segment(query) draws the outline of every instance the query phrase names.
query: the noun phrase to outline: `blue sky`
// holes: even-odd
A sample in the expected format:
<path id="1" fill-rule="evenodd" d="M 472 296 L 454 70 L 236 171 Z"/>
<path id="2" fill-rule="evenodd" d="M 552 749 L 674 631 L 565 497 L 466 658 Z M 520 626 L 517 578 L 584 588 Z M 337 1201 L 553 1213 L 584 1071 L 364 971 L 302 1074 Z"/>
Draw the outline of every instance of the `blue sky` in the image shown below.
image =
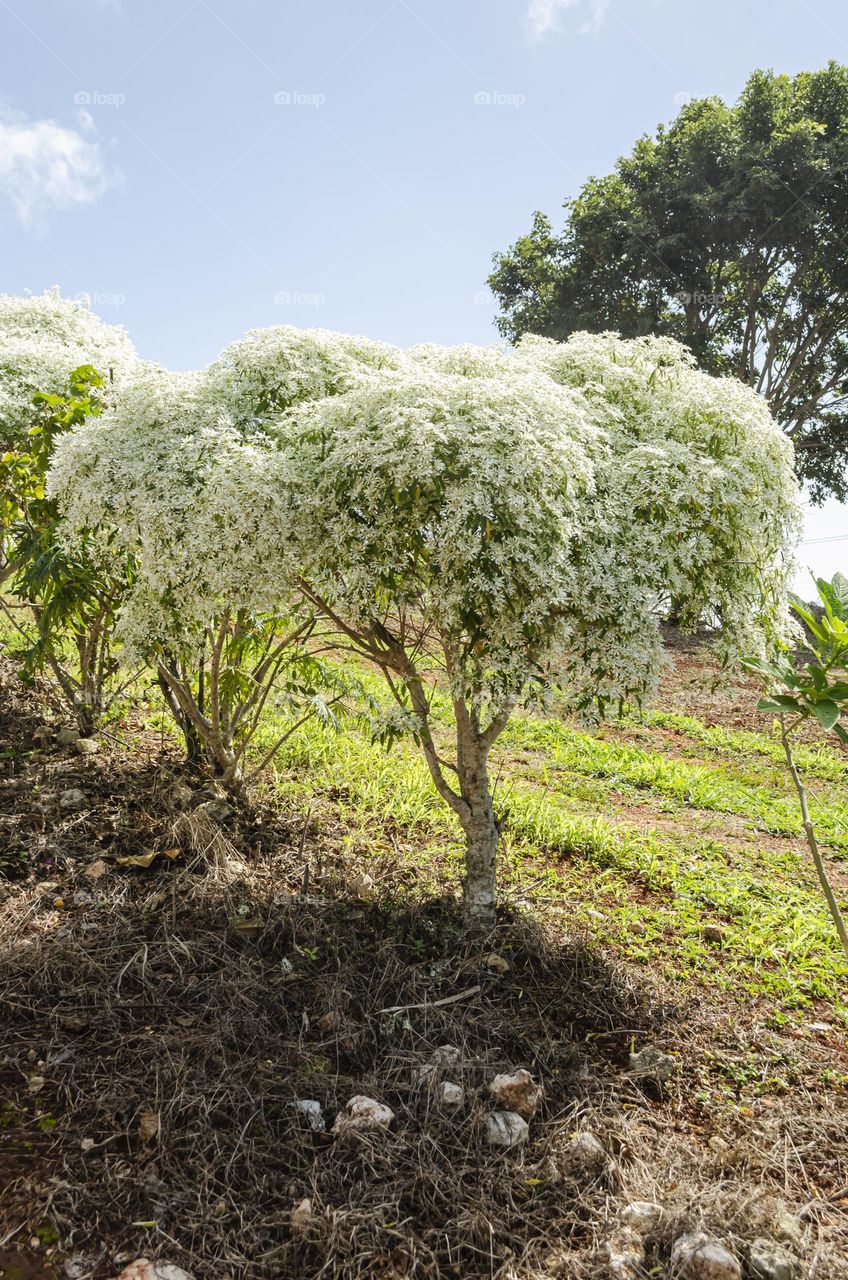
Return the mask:
<path id="1" fill-rule="evenodd" d="M 104 318 L 125 324 L 142 354 L 174 367 L 199 367 L 248 328 L 279 323 L 326 326 L 398 342 L 493 341 L 494 308 L 484 287 L 492 255 L 526 230 L 536 207 L 553 215 L 590 174 L 605 172 L 638 135 L 671 118 L 687 95 L 717 94 L 733 99 L 755 66 L 793 72 L 848 58 L 848 18 L 844 0 L 513 0 L 24 0 L 0 0 L 0 222 L 5 250 L 0 288 L 14 293 L 58 283 L 67 294 L 87 293 Z M 823 573 L 848 563 L 848 542 L 804 547 L 805 558 Z M 808 537 L 848 533 L 846 511 L 834 508 L 810 516 Z"/>

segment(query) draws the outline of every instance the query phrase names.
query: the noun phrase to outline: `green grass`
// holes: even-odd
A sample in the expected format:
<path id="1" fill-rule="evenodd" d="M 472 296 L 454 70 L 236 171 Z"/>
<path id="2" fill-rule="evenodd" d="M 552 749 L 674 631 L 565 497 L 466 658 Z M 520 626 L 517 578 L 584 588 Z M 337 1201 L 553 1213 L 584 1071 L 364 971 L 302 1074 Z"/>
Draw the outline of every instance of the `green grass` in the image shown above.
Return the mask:
<path id="1" fill-rule="evenodd" d="M 696 744 L 702 754 L 705 747 L 708 753 L 735 757 L 748 755 L 761 756 L 785 768 L 785 758 L 779 737 L 751 731 L 706 725 L 694 716 L 658 710 L 651 710 L 638 715 L 623 717 L 617 722 L 623 726 L 642 725 L 670 730 Z M 793 748 L 797 763 L 808 777 L 848 784 L 848 757 L 837 749 L 823 745 L 814 747 L 799 743 Z"/>
<path id="2" fill-rule="evenodd" d="M 585 733 L 559 721 L 516 716 L 501 737 L 500 748 L 542 752 L 549 772 L 566 776 L 553 785 L 567 788 L 569 775 L 593 776 L 609 780 L 614 785 L 624 784 L 668 798 L 686 806 L 744 816 L 764 831 L 801 836 L 802 828 L 797 805 L 786 770 L 765 768 L 741 757 L 735 763 L 695 764 L 671 755 Z M 827 790 L 817 788 L 811 792 L 811 813 L 822 841 L 841 851 L 848 851 L 848 809 L 842 789 Z"/>
<path id="3" fill-rule="evenodd" d="M 758 843 L 755 829 L 798 831 L 790 797 L 757 772 L 757 743 L 749 744 L 751 759 L 707 769 L 652 750 L 606 741 L 556 721 L 517 716 L 506 732 L 497 750 L 498 802 L 506 821 L 501 857 L 501 889 L 506 899 L 526 904 L 571 932 L 575 927 L 689 989 L 705 984 L 734 996 L 764 996 L 782 1010 L 802 1008 L 816 998 L 839 1002 L 848 972 L 804 851 L 772 840 Z M 345 847 L 363 860 L 392 856 L 416 871 L 416 892 L 457 886 L 462 868 L 462 839 L 454 817 L 436 794 L 419 751 L 411 741 L 385 751 L 352 725 L 341 735 L 307 724 L 291 739 L 277 763 L 275 787 L 281 800 L 301 811 L 306 803 L 325 813 L 340 832 Z M 721 838 L 698 830 L 688 806 L 752 818 L 750 839 Z M 646 803 L 639 823 L 615 819 L 611 793 L 622 786 L 641 793 Z M 844 808 L 833 796 L 819 804 L 832 835 L 844 817 Z M 704 925 L 719 924 L 724 934 L 721 944 L 706 942 Z"/>

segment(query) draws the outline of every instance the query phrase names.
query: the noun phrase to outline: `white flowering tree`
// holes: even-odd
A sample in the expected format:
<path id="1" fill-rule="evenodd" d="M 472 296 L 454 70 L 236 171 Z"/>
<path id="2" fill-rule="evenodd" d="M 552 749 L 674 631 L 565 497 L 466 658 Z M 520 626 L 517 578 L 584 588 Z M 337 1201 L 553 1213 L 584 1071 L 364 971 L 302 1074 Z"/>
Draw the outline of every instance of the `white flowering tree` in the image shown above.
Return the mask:
<path id="1" fill-rule="evenodd" d="M 461 823 L 468 848 L 463 904 L 469 921 L 486 925 L 494 919 L 498 824 L 489 777 L 489 755 L 514 708 L 556 681 L 576 708 L 605 707 L 609 701 L 645 697 L 655 685 L 663 663 L 659 626 L 663 600 L 672 591 L 692 621 L 709 611 L 721 618 L 724 644 L 762 651 L 785 629 L 786 548 L 796 532 L 797 500 L 789 448 L 760 400 L 745 388 L 697 373 L 681 346 L 581 337 L 566 345 L 526 343 L 515 356 L 493 350 L 419 348 L 405 361 L 344 393 L 297 406 L 279 430 L 285 464 L 280 480 L 296 569 L 307 597 L 335 626 L 344 644 L 377 665 L 423 750 L 435 787 Z M 447 738 L 431 715 L 431 691 L 441 680 L 453 700 L 454 726 Z"/>
<path id="2" fill-rule="evenodd" d="M 196 763 L 205 762 L 228 789 L 238 794 L 245 782 L 245 757 L 273 689 L 301 707 L 304 716 L 321 707 L 316 666 L 303 646 L 312 626 L 279 576 L 279 549 L 287 539 L 263 497 L 265 468 L 271 460 L 261 442 L 249 443 L 210 404 L 202 374 L 174 374 L 149 366 L 124 386 L 111 409 L 58 440 L 50 475 L 50 491 L 60 502 L 66 539 L 72 547 L 78 539 L 94 539 L 103 554 L 129 555 L 135 567 L 134 581 L 121 607 L 117 630 L 126 654 L 153 667 L 168 707 L 184 736 L 189 757 Z"/>
<path id="3" fill-rule="evenodd" d="M 605 459 L 596 472 L 596 491 L 573 559 L 577 578 L 574 612 L 563 620 L 564 679 L 572 700 L 581 709 L 630 698 L 635 688 L 649 696 L 665 662 L 658 619 L 667 616 L 671 600 L 683 626 L 712 623 L 722 662 L 729 667 L 745 655 L 769 651 L 792 630 L 786 592 L 800 526 L 800 510 L 791 452 L 761 396 L 731 378 L 715 378 L 698 370 L 689 351 L 671 338 L 622 339 L 614 334 L 577 333 L 565 343 L 529 336 L 518 344 L 516 360 L 583 394 L 609 445 Z"/>
<path id="4" fill-rule="evenodd" d="M 82 368 L 92 368 L 103 383 L 110 383 L 135 364 L 136 354 L 124 329 L 104 323 L 83 302 L 62 298 L 57 288 L 35 296 L 0 295 L 0 580 L 10 577 L 14 569 L 10 542 L 13 528 L 26 519 L 26 503 L 43 475 L 32 474 L 38 460 L 31 456 L 29 433 L 36 424 L 37 412 L 34 400 L 36 394 L 67 396 L 72 373 Z M 20 462 L 19 455 L 30 462 Z"/>
<path id="5" fill-rule="evenodd" d="M 285 328 L 253 333 L 227 350 L 205 375 L 172 376 L 147 370 L 102 418 L 79 427 L 57 445 L 51 482 L 72 531 L 96 535 L 134 557 L 139 575 L 120 622 L 127 648 L 152 659 L 174 711 L 192 725 L 226 779 L 239 781 L 244 750 L 234 735 L 257 722 L 273 674 L 291 646 L 315 646 L 307 606 L 330 624 L 339 650 L 351 649 L 381 669 L 398 707 L 395 725 L 411 728 L 422 747 L 435 787 L 455 813 L 467 839 L 465 910 L 470 921 L 492 921 L 499 828 L 489 777 L 489 755 L 513 710 L 556 685 L 575 709 L 586 711 L 649 695 L 664 664 L 659 623 L 671 594 L 689 623 L 708 617 L 716 623 L 726 655 L 764 653 L 787 632 L 785 587 L 799 514 L 789 446 L 758 396 L 740 385 L 700 374 L 683 348 L 668 340 L 623 341 L 612 335 L 577 335 L 564 345 L 528 338 L 515 350 L 421 347 L 405 353 L 361 339 Z M 432 716 L 432 690 L 442 686 L 454 708 L 450 732 Z M 261 657 L 250 671 L 239 656 L 243 636 L 248 649 L 259 636 Z M 249 689 L 243 714 L 229 692 Z"/>

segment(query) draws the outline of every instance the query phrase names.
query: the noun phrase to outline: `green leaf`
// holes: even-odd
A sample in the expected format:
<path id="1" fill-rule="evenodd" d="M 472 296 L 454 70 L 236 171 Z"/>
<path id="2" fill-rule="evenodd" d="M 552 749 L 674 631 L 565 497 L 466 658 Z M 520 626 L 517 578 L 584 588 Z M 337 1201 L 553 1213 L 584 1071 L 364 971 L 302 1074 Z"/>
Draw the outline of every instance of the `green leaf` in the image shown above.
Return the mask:
<path id="1" fill-rule="evenodd" d="M 764 697 L 759 700 L 757 704 L 758 710 L 770 714 L 780 714 L 786 709 L 778 704 L 776 699 Z"/>
<path id="2" fill-rule="evenodd" d="M 824 700 L 810 706 L 812 713 L 825 730 L 831 730 L 836 724 L 840 717 L 840 709 L 836 703 L 829 700 Z"/>

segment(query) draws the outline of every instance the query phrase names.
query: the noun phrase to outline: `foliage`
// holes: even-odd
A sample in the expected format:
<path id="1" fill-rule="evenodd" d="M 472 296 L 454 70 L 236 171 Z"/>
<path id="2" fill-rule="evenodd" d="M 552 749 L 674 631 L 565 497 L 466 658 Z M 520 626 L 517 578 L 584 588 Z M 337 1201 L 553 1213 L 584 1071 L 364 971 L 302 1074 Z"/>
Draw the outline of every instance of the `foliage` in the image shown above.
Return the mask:
<path id="1" fill-rule="evenodd" d="M 749 660 L 746 667 L 766 684 L 767 694 L 759 703 L 760 709 L 778 715 L 786 762 L 796 788 L 807 840 L 834 923 L 848 956 L 848 932 L 819 850 L 817 836 L 810 816 L 807 793 L 792 750 L 792 736 L 805 721 L 813 719 L 826 731 L 832 731 L 842 743 L 848 744 L 848 611 L 848 579 L 838 572 L 830 583 L 823 579 L 817 579 L 818 592 L 823 605 L 823 614 L 819 616 L 798 599 L 793 599 L 793 609 L 805 625 L 810 641 L 811 655 L 797 665 L 786 656 L 775 662 Z"/>
<path id="2" fill-rule="evenodd" d="M 177 722 L 195 734 L 226 783 L 239 787 L 246 746 L 277 676 L 289 681 L 297 706 L 317 697 L 314 667 L 298 685 L 298 667 L 330 644 L 365 656 L 383 672 L 398 706 L 373 729 L 384 743 L 410 730 L 421 744 L 436 789 L 459 818 L 467 838 L 466 910 L 474 919 L 492 920 L 498 824 L 487 770 L 489 753 L 517 704 L 542 699 L 555 684 L 570 704 L 587 711 L 646 696 L 655 686 L 663 662 L 658 617 L 672 592 L 689 622 L 719 616 L 727 654 L 742 646 L 761 653 L 786 634 L 785 581 L 798 512 L 789 445 L 754 392 L 700 373 L 683 347 L 669 339 L 632 342 L 580 334 L 567 344 L 527 340 L 516 350 L 423 346 L 406 353 L 361 339 L 282 328 L 253 334 L 229 348 L 207 373 L 174 375 L 142 366 L 101 418 L 82 423 L 57 445 L 49 482 L 65 516 L 69 546 L 82 537 L 133 558 L 138 574 L 120 612 L 118 632 L 129 654 L 153 664 Z M 453 715 L 453 749 L 435 745 L 431 709 L 433 677 L 448 687 Z"/>
<path id="3" fill-rule="evenodd" d="M 670 339 L 621 340 L 614 335 L 575 334 L 566 344 L 531 336 L 518 343 L 517 359 L 582 392 L 606 435 L 607 449 L 595 471 L 593 495 L 586 505 L 573 556 L 572 613 L 563 620 L 565 642 L 571 657 L 567 674 L 575 703 L 585 709 L 591 700 L 618 701 L 651 694 L 664 662 L 658 619 L 673 598 L 684 626 L 719 618 L 723 661 L 728 664 L 741 652 L 763 652 L 787 635 L 786 586 L 792 563 L 787 553 L 799 534 L 800 522 L 790 449 L 760 397 L 734 380 L 711 377 L 698 370 L 684 346 Z"/>
<path id="4" fill-rule="evenodd" d="M 203 399 L 245 436 L 272 432 L 281 412 L 302 401 L 317 399 L 352 389 L 376 370 L 395 368 L 404 361 L 398 348 L 361 337 L 350 336 L 320 329 L 301 330 L 291 326 L 279 326 L 250 332 L 226 348 L 205 374 L 203 382 Z"/>
<path id="5" fill-rule="evenodd" d="M 133 571 L 126 558 L 93 553 L 88 540 L 83 540 L 73 549 L 65 548 L 58 536 L 59 518 L 56 502 L 45 494 L 46 475 L 57 438 L 103 412 L 103 380 L 94 368 L 87 364 L 72 372 L 65 394 L 40 392 L 33 397 L 32 420 L 25 442 L 0 457 L 0 500 L 11 547 L 11 593 L 17 602 L 17 615 L 5 604 L 23 642 L 24 673 L 27 678 L 47 667 L 53 674 L 69 705 L 74 709 L 82 733 L 90 733 L 121 691 L 113 645 L 116 610 Z M 27 610 L 34 618 L 34 632 L 19 616 Z"/>
<path id="6" fill-rule="evenodd" d="M 575 330 L 618 330 L 626 336 L 669 335 L 687 344 L 707 372 L 734 375 L 763 394 L 797 451 L 799 469 L 815 500 L 848 494 L 848 255 L 844 235 L 846 208 L 845 140 L 848 129 L 848 69 L 833 63 L 823 70 L 790 77 L 762 71 L 754 72 L 735 107 L 713 97 L 688 102 L 670 125 L 640 139 L 609 176 L 591 179 L 576 198 L 566 202 L 566 225 L 559 236 L 544 215 L 536 213 L 531 231 L 496 259 L 489 283 L 501 305 L 500 331 L 512 340 L 529 331 L 562 340 Z"/>
<path id="7" fill-rule="evenodd" d="M 798 511 L 788 446 L 757 396 L 735 383 L 722 384 L 696 371 L 679 343 L 634 343 L 582 335 L 569 344 L 523 343 L 516 353 L 474 349 L 413 348 L 407 363 L 344 392 L 299 405 L 282 419 L 281 504 L 288 504 L 294 571 L 311 603 L 339 630 L 344 643 L 380 667 L 422 746 L 436 788 L 461 820 L 470 848 L 465 904 L 469 914 L 491 919 L 497 826 L 487 774 L 488 754 L 517 702 L 535 699 L 554 681 L 582 709 L 649 694 L 663 665 L 657 613 L 669 590 L 684 599 L 690 622 L 710 608 L 721 611 L 725 642 L 765 647 L 786 632 L 784 547 L 794 538 Z M 434 671 L 443 673 L 452 697 L 456 737 L 450 754 L 434 743 L 427 681 Z"/>
<path id="8" fill-rule="evenodd" d="M 107 324 L 94 314 L 85 302 L 61 297 L 57 288 L 36 296 L 0 295 L 0 445 L 11 447 L 20 443 L 30 428 L 33 397 L 36 393 L 63 394 L 73 371 L 85 365 L 94 366 L 112 384 L 119 382 L 124 371 L 132 368 L 138 361 L 131 343 L 122 327 Z"/>
<path id="9" fill-rule="evenodd" d="M 831 731 L 844 743 L 848 744 L 848 636 L 848 578 L 838 572 L 830 583 L 820 578 L 815 581 L 823 607 L 821 615 L 796 597 L 792 601 L 792 607 L 807 629 L 811 650 L 806 660 L 796 664 L 788 654 L 776 661 L 747 660 L 746 667 L 766 682 L 770 691 L 760 702 L 760 709 L 785 718 L 788 714 L 797 717 L 796 724 L 812 718 L 826 731 Z"/>
<path id="10" fill-rule="evenodd" d="M 202 376 L 145 368 L 128 381 L 118 401 L 100 419 L 83 424 L 57 448 L 51 473 L 51 491 L 62 505 L 67 546 L 91 539 L 103 550 L 119 548 L 138 568 L 120 612 L 117 631 L 130 658 L 153 666 L 168 707 L 184 735 L 190 758 L 207 762 L 227 786 L 237 791 L 243 786 L 244 757 L 272 688 L 285 694 L 297 722 L 302 713 L 328 715 L 328 705 L 342 695 L 338 686 L 327 691 L 321 666 L 305 647 L 313 625 L 279 569 L 288 534 L 266 502 L 266 473 L 277 454 L 260 440 L 246 441 L 209 399 Z"/>
<path id="11" fill-rule="evenodd" d="M 137 360 L 124 329 L 103 323 L 83 302 L 63 299 L 56 288 L 41 295 L 21 297 L 0 294 L 0 453 L 9 454 L 19 450 L 29 456 L 33 441 L 29 433 L 34 424 L 34 397 L 39 394 L 66 396 L 73 372 L 87 367 L 95 369 L 110 382 L 110 389 Z M 10 576 L 13 551 L 9 543 L 9 526 L 20 518 L 19 494 L 26 488 L 26 477 L 20 472 L 10 473 L 11 461 L 4 462 L 3 491 L 0 500 L 0 581 Z"/>

